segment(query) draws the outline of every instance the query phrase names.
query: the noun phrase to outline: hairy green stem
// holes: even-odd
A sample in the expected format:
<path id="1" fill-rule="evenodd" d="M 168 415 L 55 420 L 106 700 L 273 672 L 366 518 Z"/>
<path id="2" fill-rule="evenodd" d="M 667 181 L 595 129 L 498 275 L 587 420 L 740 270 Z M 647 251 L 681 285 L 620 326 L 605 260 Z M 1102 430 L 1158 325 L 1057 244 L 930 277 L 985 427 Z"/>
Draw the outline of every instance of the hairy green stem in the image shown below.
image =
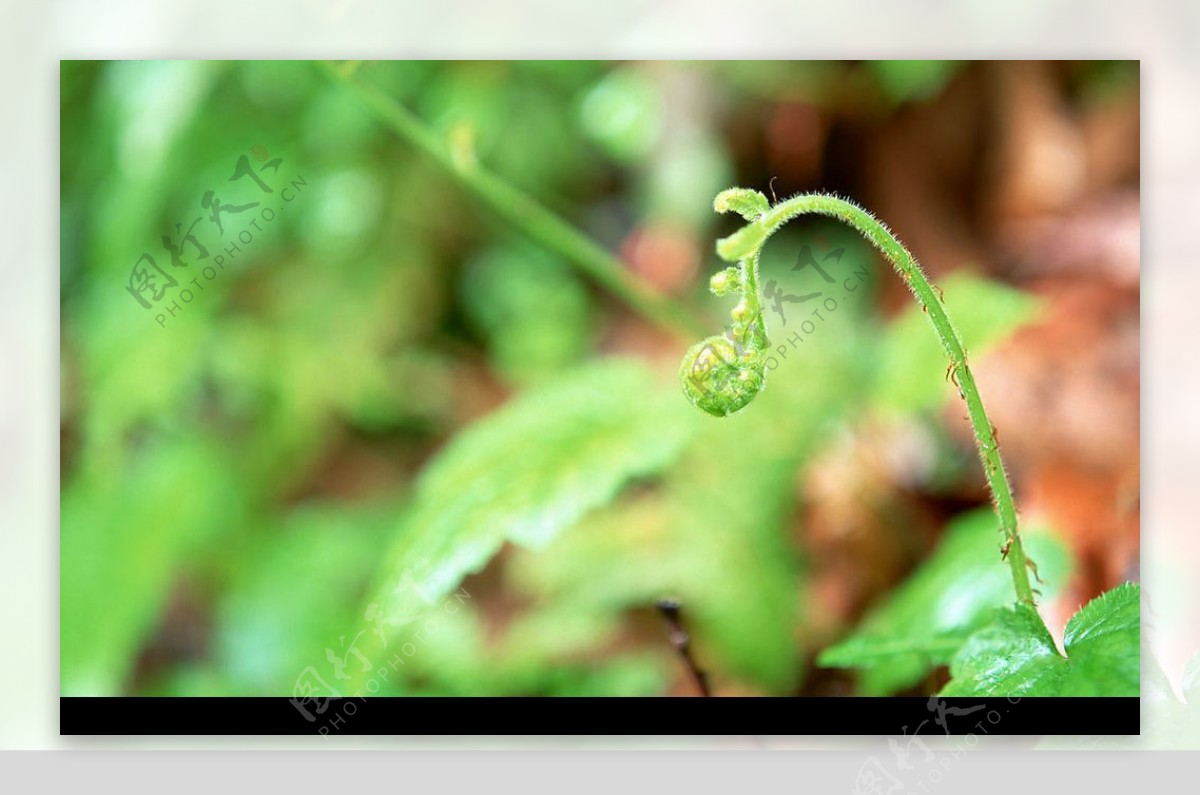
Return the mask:
<path id="1" fill-rule="evenodd" d="M 700 333 L 697 321 L 673 301 L 663 296 L 647 283 L 624 267 L 620 261 L 532 198 L 480 166 L 468 141 L 447 142 L 431 131 L 415 116 L 386 94 L 353 78 L 350 69 L 343 69 L 326 62 L 323 67 L 365 103 L 393 132 L 426 155 L 501 217 L 510 222 L 539 244 L 555 252 L 590 276 L 649 320 L 667 331 L 688 336 Z"/>
<path id="2" fill-rule="evenodd" d="M 724 259 L 741 263 L 739 288 L 755 310 L 758 306 L 756 292 L 759 252 L 769 237 L 789 220 L 805 213 L 831 217 L 851 226 L 884 255 L 911 290 L 932 325 L 951 363 L 947 375 L 953 377 L 967 406 L 970 422 L 1005 540 L 1006 555 L 1018 601 L 1034 604 L 1026 557 L 1020 537 L 1015 506 L 993 426 L 988 417 L 960 337 L 945 311 L 939 296 L 912 255 L 882 222 L 854 203 L 832 196 L 817 194 L 798 195 L 772 206 L 756 191 L 734 188 L 719 195 L 714 206 L 720 212 L 737 211 L 750 222 L 740 231 L 718 242 L 718 252 Z M 716 414 L 732 413 L 750 401 L 741 392 L 715 390 L 711 399 L 705 387 L 713 387 L 719 368 L 705 365 L 714 357 L 702 355 L 721 339 L 711 338 L 690 351 L 681 369 L 686 394 L 702 408 Z M 741 355 L 725 368 L 731 372 L 761 371 L 765 346 L 737 351 Z M 731 291 L 725 283 L 738 278 L 719 273 L 712 290 L 720 295 Z M 742 375 L 743 382 L 754 380 Z"/>

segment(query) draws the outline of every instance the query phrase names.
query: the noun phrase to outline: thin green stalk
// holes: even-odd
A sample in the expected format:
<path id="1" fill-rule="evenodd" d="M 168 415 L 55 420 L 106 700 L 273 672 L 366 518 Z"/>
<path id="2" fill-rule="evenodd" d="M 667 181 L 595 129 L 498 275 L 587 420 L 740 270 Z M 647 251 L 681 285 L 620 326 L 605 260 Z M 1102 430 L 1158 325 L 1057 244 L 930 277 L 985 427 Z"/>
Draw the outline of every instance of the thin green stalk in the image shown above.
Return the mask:
<path id="1" fill-rule="evenodd" d="M 555 252 L 586 273 L 653 323 L 672 333 L 688 336 L 700 333 L 698 322 L 674 302 L 658 293 L 655 289 L 624 267 L 620 261 L 529 196 L 488 171 L 477 162 L 469 144 L 451 145 L 432 132 L 415 116 L 384 93 L 353 78 L 350 69 L 342 70 L 329 63 L 322 63 L 326 71 L 340 81 L 355 94 L 397 135 L 422 152 L 502 218 L 510 222 L 539 244 Z"/>
<path id="2" fill-rule="evenodd" d="M 769 237 L 789 220 L 804 213 L 832 217 L 851 226 L 882 253 L 913 292 L 950 359 L 952 375 L 967 406 L 971 426 L 1006 543 L 1007 557 L 1018 601 L 1034 604 L 1027 560 L 1019 533 L 1015 506 L 993 426 L 988 417 L 960 337 L 944 309 L 941 300 L 914 257 L 878 219 L 850 201 L 819 194 L 798 195 L 770 207 L 761 193 L 734 188 L 719 195 L 714 205 L 718 212 L 737 211 L 750 222 L 735 234 L 718 242 L 717 251 L 723 259 L 740 262 L 740 271 L 730 269 L 714 276 L 713 291 L 718 294 L 743 293 L 743 303 L 733 311 L 734 340 L 754 339 L 756 335 L 740 334 L 739 323 L 757 325 L 762 344 L 737 345 L 734 356 L 720 356 L 731 344 L 723 337 L 713 337 L 693 347 L 680 369 L 686 394 L 701 408 L 720 416 L 741 409 L 761 389 L 766 347 L 757 289 L 759 252 Z"/>

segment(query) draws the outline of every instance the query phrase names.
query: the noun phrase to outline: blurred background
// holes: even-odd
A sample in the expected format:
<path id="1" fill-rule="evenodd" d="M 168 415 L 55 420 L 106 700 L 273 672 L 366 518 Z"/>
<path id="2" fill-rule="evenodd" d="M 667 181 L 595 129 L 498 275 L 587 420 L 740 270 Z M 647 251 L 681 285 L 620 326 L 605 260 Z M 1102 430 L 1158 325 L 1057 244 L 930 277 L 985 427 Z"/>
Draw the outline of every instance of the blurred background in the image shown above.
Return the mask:
<path id="1" fill-rule="evenodd" d="M 967 632 L 1012 594 L 981 470 L 937 341 L 891 271 L 849 231 L 815 219 L 795 221 L 766 247 L 762 273 L 790 296 L 822 292 L 840 307 L 818 320 L 799 302 L 766 314 L 774 345 L 801 334 L 750 408 L 724 421 L 701 415 L 684 400 L 676 378 L 680 356 L 699 339 L 665 330 L 492 210 L 370 110 L 362 95 L 315 64 L 300 62 L 63 62 L 61 80 L 61 680 L 63 694 L 291 695 L 301 681 L 336 689 L 405 649 L 403 668 L 379 683 L 384 694 L 694 695 L 695 689 L 653 602 L 678 597 L 697 657 L 719 695 L 927 694 L 945 682 L 945 666 L 927 649 Z M 431 135 L 550 209 L 619 259 L 622 268 L 717 334 L 733 301 L 707 294 L 714 240 L 737 227 L 710 211 L 714 194 L 736 184 L 780 196 L 816 189 L 854 198 L 886 221 L 939 285 L 970 351 L 1043 581 L 1041 611 L 1055 634 L 1081 603 L 1126 579 L 1139 579 L 1139 79 L 1137 62 L 899 62 L 361 63 L 350 77 L 411 112 Z M 437 628 L 422 633 L 376 596 L 413 577 Z M 903 654 L 880 651 L 899 639 L 916 644 Z"/>

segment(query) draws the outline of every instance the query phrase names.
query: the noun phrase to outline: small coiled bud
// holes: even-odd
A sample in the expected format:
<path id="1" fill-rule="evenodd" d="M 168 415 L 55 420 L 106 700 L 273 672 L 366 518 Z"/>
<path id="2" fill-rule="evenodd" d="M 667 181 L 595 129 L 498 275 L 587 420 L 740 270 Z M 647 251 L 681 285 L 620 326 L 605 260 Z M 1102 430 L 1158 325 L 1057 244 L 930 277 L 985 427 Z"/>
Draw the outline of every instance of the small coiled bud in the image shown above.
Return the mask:
<path id="1" fill-rule="evenodd" d="M 681 363 L 680 376 L 685 394 L 692 404 L 709 414 L 722 417 L 738 411 L 750 403 L 765 386 L 766 354 L 769 345 L 756 286 L 760 249 L 774 227 L 767 223 L 771 205 L 759 191 L 733 187 L 718 194 L 713 207 L 719 213 L 735 212 L 750 223 L 717 243 L 717 253 L 724 261 L 737 263 L 736 267 L 726 267 L 710 278 L 709 289 L 716 296 L 740 295 L 740 299 L 731 311 L 731 323 L 727 324 L 724 336 L 712 336 L 690 348 Z"/>
<path id="2" fill-rule="evenodd" d="M 714 295 L 720 297 L 742 292 L 741 274 L 739 269 L 735 267 L 729 267 L 713 275 L 710 280 L 709 288 Z"/>
<path id="3" fill-rule="evenodd" d="M 769 211 L 769 204 L 764 195 L 757 191 L 743 188 L 731 188 L 721 192 L 714 198 L 714 210 L 718 213 L 736 212 L 746 220 L 753 222 Z"/>
<path id="4" fill-rule="evenodd" d="M 726 337 L 712 336 L 691 347 L 681 362 L 680 375 L 683 389 L 691 404 L 712 415 L 722 417 L 743 409 L 762 390 L 765 380 L 765 369 L 762 354 L 756 351 L 741 349 Z"/>

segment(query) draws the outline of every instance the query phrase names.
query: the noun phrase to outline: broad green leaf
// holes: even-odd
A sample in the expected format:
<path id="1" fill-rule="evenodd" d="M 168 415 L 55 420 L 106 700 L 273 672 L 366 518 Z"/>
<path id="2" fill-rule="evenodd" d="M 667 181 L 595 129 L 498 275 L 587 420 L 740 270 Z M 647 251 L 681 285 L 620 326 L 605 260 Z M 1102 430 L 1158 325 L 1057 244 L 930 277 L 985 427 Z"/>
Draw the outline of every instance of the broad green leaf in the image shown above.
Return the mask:
<path id="1" fill-rule="evenodd" d="M 1140 602 L 1138 586 L 1127 582 L 1087 603 L 1067 624 L 1064 639 L 1066 658 L 1059 654 L 1050 635 L 1033 607 L 1023 604 L 997 611 L 992 621 L 970 637 L 951 663 L 951 680 L 942 691 L 942 696 L 1139 696 L 1140 652 Z"/>
<path id="2" fill-rule="evenodd" d="M 914 305 L 892 324 L 881 344 L 874 399 L 878 407 L 888 412 L 907 414 L 919 409 L 932 407 L 954 393 L 955 387 L 946 379 L 947 357 L 923 312 Z M 1018 327 L 1032 318 L 1037 307 L 1035 299 L 1010 287 L 975 276 L 955 272 L 942 282 L 945 309 L 956 328 L 969 356 L 975 359 Z"/>
<path id="3" fill-rule="evenodd" d="M 1140 593 L 1138 585 L 1126 583 L 1090 601 L 1072 617 L 1065 628 L 1064 645 L 1068 659 L 1066 666 L 1069 672 L 1058 695 L 1073 696 L 1138 695 L 1140 680 Z"/>
<path id="4" fill-rule="evenodd" d="M 1058 664 L 1061 658 L 1047 629 L 1034 608 L 1024 603 L 1011 608 L 1003 608 L 996 611 L 990 623 L 970 636 L 951 664 L 952 681 L 941 691 L 944 696 L 999 695 L 1009 696 L 1058 695 L 1064 671 Z"/>
<path id="5" fill-rule="evenodd" d="M 929 559 L 879 606 L 871 611 L 850 637 L 819 654 L 819 666 L 862 669 L 860 685 L 865 695 L 887 694 L 917 683 L 931 667 L 949 662 L 971 632 L 986 621 L 994 607 L 1014 601 L 1010 571 L 999 555 L 1001 536 L 994 513 L 989 509 L 983 509 L 961 516 L 950 524 L 941 542 Z M 1065 581 L 1069 566 L 1068 552 L 1046 529 L 1034 525 L 1023 530 L 1028 555 L 1036 561 L 1045 584 L 1039 586 L 1047 598 L 1053 595 Z"/>
<path id="6" fill-rule="evenodd" d="M 538 390 L 524 394 L 456 437 L 425 470 L 415 487 L 414 500 L 383 567 L 371 599 L 390 624 L 402 625 L 419 615 L 457 585 L 467 574 L 480 570 L 506 542 L 539 549 L 594 508 L 607 504 L 628 481 L 655 473 L 676 458 L 694 421 L 691 409 L 673 391 L 661 388 L 646 368 L 632 361 L 615 360 L 593 365 Z"/>

